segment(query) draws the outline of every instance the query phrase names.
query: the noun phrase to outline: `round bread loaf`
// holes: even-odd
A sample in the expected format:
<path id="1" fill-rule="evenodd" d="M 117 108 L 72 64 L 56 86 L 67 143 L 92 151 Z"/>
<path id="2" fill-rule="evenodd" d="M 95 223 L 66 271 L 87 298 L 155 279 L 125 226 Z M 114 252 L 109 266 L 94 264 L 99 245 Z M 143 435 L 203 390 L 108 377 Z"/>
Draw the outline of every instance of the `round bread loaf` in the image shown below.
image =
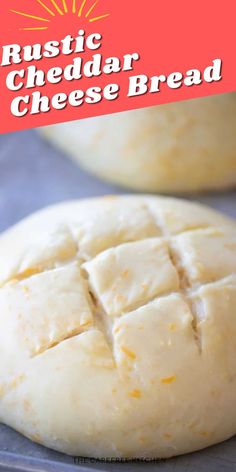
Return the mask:
<path id="1" fill-rule="evenodd" d="M 185 192 L 220 189 L 234 186 L 236 182 L 236 93 L 227 94 L 186 101 L 126 112 L 42 128 L 43 135 L 78 161 L 87 169 L 96 175 L 104 178 L 109 181 L 131 188 L 155 192 Z"/>
<path id="2" fill-rule="evenodd" d="M 164 458 L 200 449 L 228 438 L 236 433 L 236 226 L 234 222 L 206 208 L 179 200 L 144 196 L 124 196 L 77 201 L 48 208 L 28 218 L 2 235 L 0 239 L 0 357 L 0 420 L 35 441 L 60 451 L 77 456 L 137 458 Z"/>

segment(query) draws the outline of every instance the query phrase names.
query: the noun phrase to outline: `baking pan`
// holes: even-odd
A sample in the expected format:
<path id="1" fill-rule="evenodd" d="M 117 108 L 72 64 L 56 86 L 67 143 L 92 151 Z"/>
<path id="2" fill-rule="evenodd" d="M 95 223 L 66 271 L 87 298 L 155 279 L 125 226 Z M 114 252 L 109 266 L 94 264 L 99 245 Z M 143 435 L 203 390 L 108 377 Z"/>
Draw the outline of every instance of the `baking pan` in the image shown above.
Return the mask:
<path id="1" fill-rule="evenodd" d="M 102 461 L 97 461 L 86 458 L 72 457 L 61 454 L 33 443 L 14 431 L 3 425 L 0 428 L 0 471 L 13 472 L 92 472 L 100 471 L 109 472 L 147 472 L 236 472 L 236 437 L 223 443 L 195 453 L 182 456 L 173 459 L 148 462 L 135 461 L 106 463 Z"/>
<path id="2" fill-rule="evenodd" d="M 118 193 L 124 193 L 124 191 L 90 176 L 81 170 L 61 153 L 43 141 L 35 131 L 24 131 L 0 136 L 0 232 L 29 214 L 47 205 L 57 203 L 64 200 Z M 108 463 L 81 458 L 74 458 L 53 451 L 33 443 L 4 425 L 0 425 L 0 471 L 9 472 L 70 472 L 103 471 L 116 472 L 121 470 L 125 472 L 150 470 L 152 472 L 209 472 L 236 471 L 236 437 L 221 444 L 196 453 L 183 456 L 169 460 L 146 463 L 142 462 Z M 189 199 L 199 201 L 236 218 L 236 191 L 219 194 L 187 196 Z"/>

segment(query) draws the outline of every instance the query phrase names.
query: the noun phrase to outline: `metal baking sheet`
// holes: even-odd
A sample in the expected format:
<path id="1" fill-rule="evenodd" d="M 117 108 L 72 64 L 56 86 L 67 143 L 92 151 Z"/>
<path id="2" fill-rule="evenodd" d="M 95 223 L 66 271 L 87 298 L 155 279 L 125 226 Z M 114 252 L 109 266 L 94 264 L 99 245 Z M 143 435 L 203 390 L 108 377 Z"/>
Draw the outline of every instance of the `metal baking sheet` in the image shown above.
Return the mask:
<path id="1" fill-rule="evenodd" d="M 34 131 L 24 131 L 0 136 L 0 232 L 29 214 L 47 205 L 66 200 L 107 194 L 124 193 L 124 191 L 90 176 L 83 171 L 61 153 L 42 140 L 40 136 Z M 17 472 L 76 472 L 93 470 L 102 471 L 117 472 L 121 470 L 125 472 L 148 470 L 162 472 L 209 472 L 236 471 L 236 437 L 219 445 L 207 449 L 203 451 L 169 460 L 150 463 L 107 463 L 81 458 L 73 458 L 50 450 L 33 443 L 4 425 L 0 425 L 0 471 L 8 472 L 12 471 Z M 202 202 L 236 218 L 236 191 L 219 194 L 187 196 L 189 199 Z"/>

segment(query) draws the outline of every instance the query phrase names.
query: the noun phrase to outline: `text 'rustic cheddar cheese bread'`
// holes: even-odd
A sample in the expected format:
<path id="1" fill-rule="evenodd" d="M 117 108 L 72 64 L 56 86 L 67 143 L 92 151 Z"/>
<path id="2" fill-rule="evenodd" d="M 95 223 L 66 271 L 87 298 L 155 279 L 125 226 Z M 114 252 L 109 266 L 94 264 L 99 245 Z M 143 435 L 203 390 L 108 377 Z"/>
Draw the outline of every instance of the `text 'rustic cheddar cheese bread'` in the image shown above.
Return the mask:
<path id="1" fill-rule="evenodd" d="M 170 192 L 185 192 L 220 189 L 236 186 L 236 92 L 175 103 L 99 117 L 46 127 L 40 130 L 43 135 L 94 174 L 112 182 L 131 188 L 149 191 Z"/>
<path id="2" fill-rule="evenodd" d="M 0 420 L 35 441 L 68 454 L 98 457 L 149 458 L 168 457 L 199 449 L 226 439 L 236 432 L 236 224 L 217 213 L 200 206 L 179 200 L 142 196 L 125 196 L 94 199 L 63 204 L 46 209 L 30 217 L 0 236 Z"/>

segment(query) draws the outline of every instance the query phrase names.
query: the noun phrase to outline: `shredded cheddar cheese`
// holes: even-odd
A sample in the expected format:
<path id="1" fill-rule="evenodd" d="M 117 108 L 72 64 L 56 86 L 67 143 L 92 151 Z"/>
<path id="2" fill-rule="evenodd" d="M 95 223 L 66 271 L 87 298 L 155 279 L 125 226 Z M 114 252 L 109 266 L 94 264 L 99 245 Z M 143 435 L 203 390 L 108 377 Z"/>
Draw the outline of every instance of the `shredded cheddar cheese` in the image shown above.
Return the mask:
<path id="1" fill-rule="evenodd" d="M 174 374 L 173 376 L 162 378 L 161 381 L 162 384 L 169 384 L 175 381 L 176 381 L 176 377 Z"/>

